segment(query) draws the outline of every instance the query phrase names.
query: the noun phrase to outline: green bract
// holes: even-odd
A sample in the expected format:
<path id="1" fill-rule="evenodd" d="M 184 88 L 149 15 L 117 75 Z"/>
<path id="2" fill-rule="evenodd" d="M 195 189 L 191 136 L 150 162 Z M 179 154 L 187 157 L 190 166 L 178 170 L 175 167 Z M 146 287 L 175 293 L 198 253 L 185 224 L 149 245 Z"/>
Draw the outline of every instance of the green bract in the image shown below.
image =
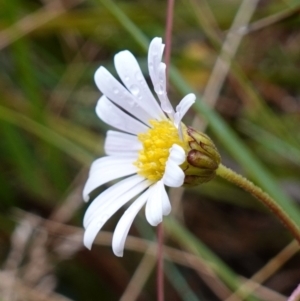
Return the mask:
<path id="1" fill-rule="evenodd" d="M 187 155 L 186 162 L 181 166 L 184 171 L 185 175 L 184 186 L 195 186 L 209 181 L 213 179 L 216 174 L 216 170 L 220 164 L 221 158 L 219 154 L 217 149 L 212 141 L 208 136 L 203 133 L 197 131 L 191 127 L 187 127 L 185 130 L 188 137 L 188 141 L 189 149 Z"/>

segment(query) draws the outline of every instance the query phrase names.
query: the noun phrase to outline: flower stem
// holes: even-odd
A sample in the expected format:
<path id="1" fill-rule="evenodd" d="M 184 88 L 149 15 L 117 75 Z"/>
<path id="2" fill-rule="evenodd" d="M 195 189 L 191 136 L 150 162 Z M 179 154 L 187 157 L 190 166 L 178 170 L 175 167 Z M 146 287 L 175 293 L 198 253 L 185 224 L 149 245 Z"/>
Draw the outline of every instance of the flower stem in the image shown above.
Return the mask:
<path id="1" fill-rule="evenodd" d="M 164 239 L 163 226 L 161 222 L 157 227 L 157 238 L 158 242 L 157 261 L 157 301 L 164 301 L 164 275 L 163 252 L 163 243 Z M 164 58 L 166 66 L 166 84 L 168 89 L 169 82 L 169 78 L 168 74 L 169 72 L 170 58 L 172 41 L 172 30 L 173 20 L 174 4 L 174 0 L 168 0 L 167 9 L 166 21 L 165 40 L 165 53 Z"/>
<path id="2" fill-rule="evenodd" d="M 220 164 L 216 172 L 219 176 L 240 187 L 246 191 L 250 193 L 265 205 L 270 211 L 274 213 L 277 217 L 286 227 L 293 235 L 300 245 L 300 229 L 288 215 L 279 204 L 274 201 L 271 197 L 260 188 L 256 186 L 250 181 L 221 164 Z"/>
<path id="3" fill-rule="evenodd" d="M 164 281 L 163 277 L 164 275 L 163 252 L 163 241 L 164 239 L 163 226 L 161 222 L 157 227 L 157 238 L 158 242 L 157 261 L 157 300 L 160 301 L 164 301 Z"/>
<path id="4" fill-rule="evenodd" d="M 166 66 L 166 70 L 167 88 L 169 83 L 169 80 L 168 82 L 169 74 L 169 69 L 171 52 L 172 42 L 172 30 L 173 20 L 174 4 L 174 0 L 168 0 L 167 11 L 166 23 L 165 38 L 165 52 L 164 59 Z"/>

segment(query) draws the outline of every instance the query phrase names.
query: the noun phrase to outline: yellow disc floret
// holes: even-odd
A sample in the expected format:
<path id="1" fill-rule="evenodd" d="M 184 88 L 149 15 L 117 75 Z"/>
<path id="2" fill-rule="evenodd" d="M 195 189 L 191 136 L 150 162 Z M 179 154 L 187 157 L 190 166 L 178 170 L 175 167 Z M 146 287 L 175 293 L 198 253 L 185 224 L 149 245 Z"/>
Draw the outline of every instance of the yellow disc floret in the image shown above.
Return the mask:
<path id="1" fill-rule="evenodd" d="M 169 150 L 173 144 L 177 144 L 181 146 L 185 151 L 187 147 L 186 143 L 179 138 L 178 130 L 170 120 L 158 121 L 154 120 L 150 120 L 151 127 L 147 132 L 139 134 L 138 138 L 142 144 L 143 149 L 139 151 L 138 160 L 134 163 L 138 168 L 138 174 L 150 180 L 154 181 L 158 181 L 163 177 L 165 169 L 166 162 L 169 156 Z"/>

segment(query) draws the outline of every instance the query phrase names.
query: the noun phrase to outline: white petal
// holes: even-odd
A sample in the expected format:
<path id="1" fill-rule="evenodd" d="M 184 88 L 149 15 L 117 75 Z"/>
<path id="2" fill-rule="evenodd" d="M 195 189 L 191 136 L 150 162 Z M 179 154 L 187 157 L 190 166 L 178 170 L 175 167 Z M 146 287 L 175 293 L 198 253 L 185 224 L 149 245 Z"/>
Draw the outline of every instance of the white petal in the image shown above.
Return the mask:
<path id="1" fill-rule="evenodd" d="M 196 98 L 195 94 L 191 93 L 184 97 L 176 108 L 176 111 L 174 119 L 174 123 L 177 128 L 181 121 L 183 117 L 191 106 L 195 103 Z"/>
<path id="2" fill-rule="evenodd" d="M 156 80 L 157 75 L 158 71 L 158 67 L 161 62 L 162 58 L 163 51 L 164 49 L 164 45 L 161 38 L 155 37 L 150 43 L 148 53 L 148 64 L 149 72 L 152 82 Z"/>
<path id="3" fill-rule="evenodd" d="M 104 144 L 104 149 L 106 153 L 106 154 L 111 155 L 135 155 L 137 156 L 138 151 L 142 149 L 142 145 L 140 141 L 138 140 L 137 136 L 130 135 L 125 133 L 109 130 L 107 133 L 106 138 Z"/>
<path id="4" fill-rule="evenodd" d="M 161 103 L 162 110 L 167 113 L 170 117 L 173 117 L 175 113 L 173 108 L 169 100 L 167 95 L 166 84 L 166 66 L 164 63 L 160 63 L 158 70 L 157 80 L 156 80 L 154 88 L 158 96 Z"/>
<path id="5" fill-rule="evenodd" d="M 89 200 L 89 194 L 98 187 L 110 181 L 115 179 L 137 173 L 137 167 L 133 165 L 134 160 L 131 158 L 120 158 L 113 156 L 108 157 L 104 157 L 99 159 L 94 162 L 91 168 L 90 175 L 87 181 L 83 190 L 83 197 L 86 202 Z"/>
<path id="6" fill-rule="evenodd" d="M 162 179 L 165 185 L 171 187 L 181 187 L 183 184 L 185 176 L 183 171 L 182 170 L 178 165 L 173 162 L 169 162 L 166 166 L 165 175 L 164 173 L 163 179 Z"/>
<path id="7" fill-rule="evenodd" d="M 121 107 L 128 112 L 138 119 L 142 121 L 146 124 L 148 124 L 148 122 L 152 117 L 150 113 L 143 107 L 143 103 L 138 99 L 136 95 L 131 94 L 120 82 L 115 79 L 107 69 L 101 66 L 95 73 L 95 81 L 100 91 L 108 98 L 116 104 Z"/>
<path id="8" fill-rule="evenodd" d="M 164 216 L 170 215 L 169 214 L 171 211 L 171 206 L 170 202 L 169 197 L 165 189 L 165 187 L 163 184 L 162 191 L 162 211 Z M 162 179 L 161 182 L 163 183 Z"/>
<path id="9" fill-rule="evenodd" d="M 169 151 L 170 154 L 168 160 L 172 161 L 178 165 L 179 165 L 185 162 L 186 158 L 185 152 L 183 148 L 180 146 L 176 144 L 173 144 Z"/>
<path id="10" fill-rule="evenodd" d="M 165 116 L 153 95 L 149 88 L 147 84 L 137 61 L 133 55 L 129 51 L 125 50 L 126 51 L 122 51 L 115 55 L 115 67 L 117 71 L 119 76 L 129 91 L 135 96 L 138 101 L 139 105 L 151 116 L 151 119 L 160 119 L 165 118 Z"/>
<path id="11" fill-rule="evenodd" d="M 85 228 L 99 213 L 104 213 L 100 211 L 107 206 L 108 206 L 117 198 L 129 190 L 145 180 L 144 178 L 138 175 L 134 175 L 126 178 L 115 184 L 107 189 L 103 192 L 97 197 L 96 197 L 88 208 L 86 212 L 83 220 L 83 224 Z"/>
<path id="12" fill-rule="evenodd" d="M 101 204 L 96 210 L 86 228 L 84 235 L 84 245 L 90 249 L 95 238 L 97 234 L 101 229 L 108 219 L 122 206 L 131 199 L 140 193 L 144 190 L 150 185 L 149 181 L 145 180 L 139 183 L 132 187 L 128 189 L 114 198 L 109 199 L 109 203 Z"/>
<path id="13" fill-rule="evenodd" d="M 145 212 L 147 221 L 148 221 L 150 225 L 155 226 L 157 226 L 162 220 L 163 213 L 162 208 L 162 201 L 164 189 L 164 185 L 163 185 L 162 181 L 159 181 L 149 188 L 150 192 L 148 200 L 146 204 Z"/>
<path id="14" fill-rule="evenodd" d="M 146 202 L 149 195 L 149 189 L 148 189 L 138 198 L 136 199 L 124 213 L 117 225 L 113 235 L 112 245 L 113 251 L 116 256 L 122 257 L 124 249 L 125 241 L 127 237 L 129 230 L 135 217 L 142 207 Z"/>
<path id="15" fill-rule="evenodd" d="M 120 155 L 122 156 L 106 156 L 95 160 L 91 165 L 89 173 L 89 177 L 95 172 L 102 170 L 106 171 L 111 167 L 121 164 L 133 164 L 137 160 L 137 156 L 135 155 L 129 156 Z"/>
<path id="16" fill-rule="evenodd" d="M 162 42 L 161 38 L 154 38 L 151 42 L 149 47 L 148 58 L 148 66 L 150 75 L 154 88 L 154 89 L 158 96 L 161 103 L 162 110 L 168 114 L 170 118 L 174 118 L 173 117 L 175 113 L 173 108 L 167 96 L 166 85 L 166 65 L 161 62 L 164 45 Z"/>
<path id="17" fill-rule="evenodd" d="M 148 127 L 143 124 L 122 111 L 104 96 L 102 96 L 99 100 L 96 107 L 96 112 L 99 118 L 108 124 L 118 129 L 132 134 L 136 134 L 147 131 Z"/>
<path id="18" fill-rule="evenodd" d="M 183 149 L 178 145 L 174 144 L 171 148 L 169 157 L 166 163 L 165 172 L 162 179 L 164 184 L 170 187 L 179 187 L 183 185 L 184 180 L 185 176 L 183 170 L 178 166 L 181 164 L 185 161 L 185 153 Z"/>

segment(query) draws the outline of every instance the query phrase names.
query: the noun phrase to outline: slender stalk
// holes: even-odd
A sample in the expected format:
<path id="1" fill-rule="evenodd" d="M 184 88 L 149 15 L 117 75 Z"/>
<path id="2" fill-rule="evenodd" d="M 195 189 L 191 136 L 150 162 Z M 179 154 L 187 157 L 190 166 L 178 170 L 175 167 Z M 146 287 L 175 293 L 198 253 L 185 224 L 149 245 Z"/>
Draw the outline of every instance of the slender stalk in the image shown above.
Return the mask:
<path id="1" fill-rule="evenodd" d="M 279 204 L 260 188 L 256 186 L 250 181 L 221 164 L 220 164 L 216 172 L 219 176 L 231 182 L 240 187 L 246 191 L 250 193 L 265 205 L 270 211 L 274 213 L 277 217 L 286 227 L 293 235 L 300 245 L 300 229 L 283 209 Z"/>
<path id="2" fill-rule="evenodd" d="M 157 261 L 157 301 L 164 301 L 164 269 L 163 252 L 163 248 L 164 236 L 162 222 L 157 227 L 157 238 L 158 242 Z M 168 88 L 168 73 L 170 62 L 171 47 L 172 43 L 171 41 L 172 37 L 173 12 L 174 8 L 174 0 L 168 0 L 167 14 L 166 19 L 165 44 L 165 53 L 164 58 L 166 66 L 166 83 Z"/>
<path id="3" fill-rule="evenodd" d="M 163 226 L 161 222 L 157 227 L 157 238 L 158 242 L 157 261 L 157 300 L 160 301 L 164 301 L 164 270 L 163 251 L 163 243 L 164 239 Z"/>
<path id="4" fill-rule="evenodd" d="M 172 32 L 173 18 L 174 4 L 174 0 L 168 0 L 167 15 L 166 23 L 165 40 L 165 53 L 164 58 L 166 66 L 166 71 L 167 87 L 168 85 L 168 74 L 170 62 L 170 58 L 172 41 Z"/>

